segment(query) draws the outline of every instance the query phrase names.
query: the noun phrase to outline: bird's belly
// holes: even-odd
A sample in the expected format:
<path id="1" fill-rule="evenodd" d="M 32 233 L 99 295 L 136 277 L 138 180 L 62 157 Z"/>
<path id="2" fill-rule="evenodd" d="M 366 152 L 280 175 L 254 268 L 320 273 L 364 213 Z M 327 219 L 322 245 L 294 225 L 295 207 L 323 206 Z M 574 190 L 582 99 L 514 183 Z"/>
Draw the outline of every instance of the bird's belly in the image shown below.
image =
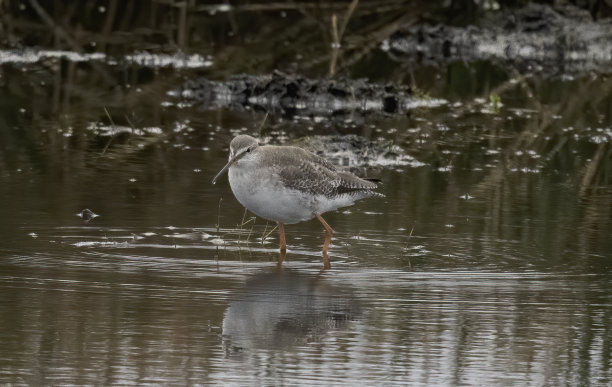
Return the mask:
<path id="1" fill-rule="evenodd" d="M 229 180 L 231 188 L 237 200 L 250 211 L 256 215 L 265 219 L 290 224 L 296 223 L 314 218 L 317 210 L 316 199 L 309 195 L 297 190 L 289 189 L 278 185 L 269 179 L 256 178 L 252 178 L 246 173 L 230 169 L 229 174 Z"/>

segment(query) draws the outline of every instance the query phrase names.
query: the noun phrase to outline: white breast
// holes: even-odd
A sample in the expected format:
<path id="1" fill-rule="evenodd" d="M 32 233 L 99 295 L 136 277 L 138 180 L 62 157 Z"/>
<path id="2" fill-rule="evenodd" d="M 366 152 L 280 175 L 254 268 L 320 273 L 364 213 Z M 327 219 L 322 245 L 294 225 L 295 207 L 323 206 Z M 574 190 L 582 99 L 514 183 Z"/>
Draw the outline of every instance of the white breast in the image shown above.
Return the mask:
<path id="1" fill-rule="evenodd" d="M 229 180 L 231 188 L 237 200 L 250 211 L 256 215 L 265 219 L 290 224 L 296 223 L 314 218 L 316 209 L 316 199 L 297 190 L 287 189 L 279 184 L 279 180 L 271 169 L 252 169 L 247 166 L 232 166 L 229 170 Z"/>

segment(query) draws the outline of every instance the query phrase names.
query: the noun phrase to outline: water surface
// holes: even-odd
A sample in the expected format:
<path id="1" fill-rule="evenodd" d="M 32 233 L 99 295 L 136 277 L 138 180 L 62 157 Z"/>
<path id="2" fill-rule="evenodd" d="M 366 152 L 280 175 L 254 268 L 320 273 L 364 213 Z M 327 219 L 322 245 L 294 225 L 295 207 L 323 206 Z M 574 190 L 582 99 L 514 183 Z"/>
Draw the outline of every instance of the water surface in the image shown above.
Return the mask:
<path id="1" fill-rule="evenodd" d="M 291 9 L 260 36 L 247 19 L 270 23 L 272 11 L 244 11 L 235 23 L 205 10 L 212 29 L 201 33 L 218 43 L 188 37 L 179 59 L 164 46 L 101 38 L 90 56 L 62 47 L 33 48 L 28 60 L 16 60 L 13 46 L 0 53 L 0 193 L 0 383 L 20 385 L 75 384 L 259 384 L 568 385 L 606 385 L 612 381 L 612 159 L 611 79 L 607 74 L 518 74 L 496 62 L 404 65 L 393 61 L 376 45 L 361 57 L 339 62 L 341 76 L 407 84 L 416 79 L 419 91 L 447 103 L 401 115 L 349 112 L 340 116 L 282 116 L 224 107 L 182 106 L 165 93 L 187 79 L 204 76 L 222 81 L 229 73 L 295 71 L 314 78 L 327 76 L 328 58 L 305 60 L 312 49 L 322 51 L 314 21 Z M 225 177 L 213 186 L 211 180 L 226 161 L 228 141 L 237 133 L 248 133 L 267 143 L 284 144 L 311 135 L 357 135 L 370 140 L 391 140 L 416 162 L 393 164 L 374 159 L 365 171 L 382 180 L 383 199 L 370 199 L 324 216 L 336 232 L 330 251 L 332 270 L 323 270 L 320 251 L 325 232 L 316 220 L 286 227 L 289 249 L 285 262 L 278 266 L 278 237 L 273 225 L 252 217 L 235 201 Z M 304 36 L 297 46 L 282 43 L 281 29 L 291 36 Z M 100 215 L 88 221 L 76 215 L 86 208 Z M 271 35 L 277 39 L 278 52 L 269 47 Z M 153 57 L 134 56 L 147 47 Z M 163 31 L 161 20 L 148 33 Z M 228 68 L 228 52 L 238 57 Z M 225 27 L 242 37 L 233 39 Z"/>

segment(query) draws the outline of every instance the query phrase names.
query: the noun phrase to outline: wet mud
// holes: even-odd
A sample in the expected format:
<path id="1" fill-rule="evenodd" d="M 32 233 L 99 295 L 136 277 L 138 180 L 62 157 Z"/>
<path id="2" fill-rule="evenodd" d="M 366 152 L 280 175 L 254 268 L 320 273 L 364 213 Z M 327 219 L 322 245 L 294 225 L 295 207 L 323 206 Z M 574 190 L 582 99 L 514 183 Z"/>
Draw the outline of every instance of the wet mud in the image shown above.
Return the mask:
<path id="1" fill-rule="evenodd" d="M 335 165 L 348 170 L 360 176 L 367 176 L 378 175 L 384 167 L 401 166 L 407 166 L 416 167 L 425 165 L 408 154 L 403 148 L 392 141 L 381 138 L 371 140 L 361 136 L 350 134 L 349 135 L 307 136 L 296 140 L 293 145 L 299 146 L 327 159 Z"/>
<path id="2" fill-rule="evenodd" d="M 383 43 L 383 48 L 395 59 L 401 61 L 418 61 L 437 64 L 452 60 L 476 61 L 481 60 L 498 60 L 523 72 L 578 73 L 593 71 L 608 73 L 612 70 L 612 21 L 608 19 L 594 21 L 588 11 L 571 6 L 556 8 L 539 4 L 531 4 L 526 7 L 501 13 L 483 21 L 477 26 L 458 27 L 440 24 L 436 25 L 419 24 L 398 30 Z"/>
<path id="3" fill-rule="evenodd" d="M 235 110 L 252 110 L 272 113 L 290 117 L 296 116 L 325 117 L 344 117 L 350 115 L 364 115 L 368 113 L 404 114 L 417 107 L 434 107 L 444 104 L 444 100 L 415 96 L 408 86 L 392 84 L 384 85 L 369 82 L 363 79 L 312 79 L 299 75 L 292 75 L 276 71 L 269 75 L 258 76 L 245 74 L 234 76 L 226 81 L 217 81 L 204 78 L 186 81 L 180 90 L 171 91 L 170 95 L 178 97 L 182 103 L 209 109 L 227 108 Z"/>

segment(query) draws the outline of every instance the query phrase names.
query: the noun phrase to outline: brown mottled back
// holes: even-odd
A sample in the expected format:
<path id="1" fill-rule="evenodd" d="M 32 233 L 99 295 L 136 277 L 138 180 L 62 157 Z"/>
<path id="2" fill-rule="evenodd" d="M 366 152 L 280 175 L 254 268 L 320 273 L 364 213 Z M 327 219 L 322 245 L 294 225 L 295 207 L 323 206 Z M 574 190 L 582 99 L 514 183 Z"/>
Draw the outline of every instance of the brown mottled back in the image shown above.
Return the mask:
<path id="1" fill-rule="evenodd" d="M 266 146 L 266 152 L 262 154 L 262 162 L 274 170 L 279 176 L 283 184 L 290 189 L 295 189 L 317 195 L 323 195 L 327 197 L 332 197 L 345 194 L 365 197 L 370 196 L 383 196 L 382 194 L 372 191 L 377 188 L 376 183 L 362 179 L 349 172 L 341 170 L 323 158 L 301 148 L 290 146 Z"/>

